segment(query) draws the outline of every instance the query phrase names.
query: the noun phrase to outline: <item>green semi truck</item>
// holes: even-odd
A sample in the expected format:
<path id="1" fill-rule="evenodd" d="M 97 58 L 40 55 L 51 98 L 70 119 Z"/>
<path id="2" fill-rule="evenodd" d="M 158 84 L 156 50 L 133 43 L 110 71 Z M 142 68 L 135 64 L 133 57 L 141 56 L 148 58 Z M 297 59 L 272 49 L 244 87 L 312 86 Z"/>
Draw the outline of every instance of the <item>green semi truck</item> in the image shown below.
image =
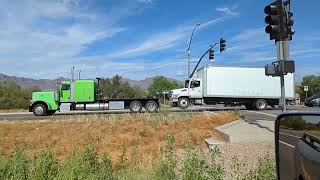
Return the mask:
<path id="1" fill-rule="evenodd" d="M 153 113 L 159 111 L 159 100 L 156 98 L 141 98 L 119 99 L 108 99 L 104 98 L 99 88 L 100 84 L 100 78 L 97 78 L 97 80 L 75 80 L 74 81 L 72 77 L 71 80 L 65 81 L 58 83 L 56 91 L 36 92 L 33 93 L 31 103 L 29 107 L 29 112 L 33 112 L 34 116 L 49 116 L 60 110 L 60 106 L 64 103 L 70 105 L 70 110 L 87 110 L 91 111 L 112 110 L 130 109 L 130 112 L 137 113 L 141 112 L 144 107 L 147 112 Z"/>

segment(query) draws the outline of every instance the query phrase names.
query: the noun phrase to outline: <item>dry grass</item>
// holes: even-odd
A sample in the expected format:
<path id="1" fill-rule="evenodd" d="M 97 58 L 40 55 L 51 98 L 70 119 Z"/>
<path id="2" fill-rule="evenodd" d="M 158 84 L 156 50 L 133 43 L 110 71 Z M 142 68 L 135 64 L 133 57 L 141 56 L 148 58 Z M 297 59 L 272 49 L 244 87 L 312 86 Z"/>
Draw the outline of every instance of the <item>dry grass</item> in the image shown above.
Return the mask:
<path id="1" fill-rule="evenodd" d="M 213 129 L 216 127 L 236 119 L 233 113 L 221 113 L 218 117 L 211 114 L 201 113 L 192 114 L 172 113 L 153 114 L 121 115 L 107 116 L 101 115 L 64 117 L 59 120 L 52 121 L 12 122 L 0 122 L 0 153 L 8 157 L 15 148 L 20 147 L 26 148 L 29 155 L 33 155 L 49 147 L 59 159 L 65 159 L 73 153 L 78 151 L 87 143 L 92 141 L 96 144 L 98 155 L 107 151 L 116 165 L 121 161 L 125 162 L 126 166 L 147 165 L 152 165 L 159 156 L 160 150 L 165 145 L 165 141 L 168 133 L 172 133 L 175 138 L 175 148 L 182 148 L 186 146 L 192 137 L 194 143 L 198 145 L 203 144 L 204 138 L 212 136 L 221 136 Z"/>
<path id="2" fill-rule="evenodd" d="M 22 112 L 27 112 L 27 110 L 23 109 L 0 109 L 0 113 L 9 113 Z"/>

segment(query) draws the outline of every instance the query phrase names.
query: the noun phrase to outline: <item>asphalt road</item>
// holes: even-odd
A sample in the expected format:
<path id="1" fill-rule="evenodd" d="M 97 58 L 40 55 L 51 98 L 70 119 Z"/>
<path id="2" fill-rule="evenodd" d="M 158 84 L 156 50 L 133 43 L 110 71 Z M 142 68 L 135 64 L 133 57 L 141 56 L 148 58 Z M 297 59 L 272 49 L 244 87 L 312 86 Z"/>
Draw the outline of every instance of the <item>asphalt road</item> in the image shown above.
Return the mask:
<path id="1" fill-rule="evenodd" d="M 263 111 L 249 111 L 242 107 L 224 107 L 220 105 L 215 106 L 197 106 L 191 107 L 187 110 L 181 110 L 177 108 L 173 108 L 168 111 L 173 112 L 197 112 L 208 111 L 213 112 L 226 111 L 230 111 L 239 110 L 242 118 L 254 123 L 257 120 L 267 120 L 274 121 L 278 115 L 282 113 L 282 111 L 278 109 L 270 109 Z M 30 120 L 53 119 L 57 119 L 63 117 L 61 116 L 83 115 L 102 114 L 106 115 L 125 114 L 130 112 L 127 110 L 110 110 L 108 111 L 90 111 L 68 112 L 58 112 L 51 116 L 37 117 L 32 114 L 28 112 L 16 113 L 0 113 L 0 121 L 26 120 Z M 310 108 L 301 106 L 288 107 L 288 112 L 307 111 L 320 111 L 320 108 Z"/>

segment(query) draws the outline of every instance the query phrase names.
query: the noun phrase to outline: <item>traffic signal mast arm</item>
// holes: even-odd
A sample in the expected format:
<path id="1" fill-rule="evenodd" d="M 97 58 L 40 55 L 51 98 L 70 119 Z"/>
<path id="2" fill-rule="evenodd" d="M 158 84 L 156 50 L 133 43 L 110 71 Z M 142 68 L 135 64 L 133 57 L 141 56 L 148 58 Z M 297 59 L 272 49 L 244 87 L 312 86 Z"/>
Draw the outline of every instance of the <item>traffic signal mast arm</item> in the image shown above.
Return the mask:
<path id="1" fill-rule="evenodd" d="M 190 75 L 189 79 L 190 78 L 192 78 L 194 74 L 197 69 L 203 58 L 204 56 L 205 58 L 205 55 L 209 53 L 211 50 L 212 52 L 212 49 L 219 43 L 215 43 L 212 47 L 212 44 L 209 49 L 202 55 L 194 69 Z"/>
<path id="2" fill-rule="evenodd" d="M 202 60 L 205 55 L 209 53 L 209 60 L 213 60 L 214 58 L 214 52 L 213 48 L 219 43 L 215 43 L 212 47 L 212 44 L 209 49 L 202 55 L 198 62 L 193 71 L 189 77 L 190 78 L 192 78 L 194 74 Z M 226 40 L 225 40 L 222 38 L 220 38 L 220 53 L 226 50 Z"/>

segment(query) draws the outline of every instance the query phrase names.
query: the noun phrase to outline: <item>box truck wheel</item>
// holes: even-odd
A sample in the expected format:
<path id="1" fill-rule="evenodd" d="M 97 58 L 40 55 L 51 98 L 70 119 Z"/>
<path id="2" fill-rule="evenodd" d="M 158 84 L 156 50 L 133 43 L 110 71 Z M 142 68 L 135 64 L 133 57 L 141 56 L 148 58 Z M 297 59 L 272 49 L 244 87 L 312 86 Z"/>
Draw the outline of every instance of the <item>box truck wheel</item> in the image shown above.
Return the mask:
<path id="1" fill-rule="evenodd" d="M 179 108 L 183 109 L 187 109 L 190 105 L 190 103 L 189 99 L 185 98 L 179 98 L 178 105 Z"/>
<path id="2" fill-rule="evenodd" d="M 47 112 L 47 107 L 43 104 L 36 104 L 35 106 L 34 104 L 33 110 L 33 114 L 36 116 L 44 116 Z"/>
<path id="3" fill-rule="evenodd" d="M 158 105 L 155 101 L 151 100 L 147 102 L 145 106 L 146 109 L 149 113 L 153 113 L 157 112 L 158 106 Z"/>
<path id="4" fill-rule="evenodd" d="M 141 112 L 142 108 L 142 104 L 138 101 L 133 101 L 132 103 L 131 101 L 129 108 L 132 113 L 137 113 Z"/>
<path id="5" fill-rule="evenodd" d="M 265 110 L 266 109 L 268 105 L 266 100 L 262 99 L 258 99 L 255 104 L 256 104 L 256 109 L 259 110 Z"/>

